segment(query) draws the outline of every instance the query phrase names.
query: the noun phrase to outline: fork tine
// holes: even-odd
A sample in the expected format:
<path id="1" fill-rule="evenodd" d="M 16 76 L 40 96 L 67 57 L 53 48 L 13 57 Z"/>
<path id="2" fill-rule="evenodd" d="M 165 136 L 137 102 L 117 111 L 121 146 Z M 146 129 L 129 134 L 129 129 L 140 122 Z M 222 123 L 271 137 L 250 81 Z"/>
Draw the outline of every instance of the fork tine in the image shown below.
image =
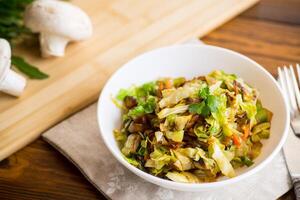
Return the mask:
<path id="1" fill-rule="evenodd" d="M 291 106 L 289 98 L 287 91 L 287 87 L 284 75 L 283 76 L 283 72 L 281 68 L 279 66 L 278 69 L 278 76 L 279 82 L 281 86 L 284 96 L 288 105 L 291 116 L 293 116 L 293 109 L 292 111 Z"/>
<path id="2" fill-rule="evenodd" d="M 294 115 L 297 110 L 297 106 L 295 98 L 295 94 L 292 86 L 291 77 L 289 72 L 286 66 L 284 66 L 284 73 L 287 85 L 287 89 L 291 105 L 291 108 L 293 112 L 293 115 L 291 116 L 295 116 Z"/>
<path id="3" fill-rule="evenodd" d="M 298 80 L 300 80 L 300 66 L 297 62 L 296 67 L 296 69 L 298 77 Z"/>
<path id="4" fill-rule="evenodd" d="M 299 111 L 300 107 L 300 95 L 298 83 L 296 79 L 295 73 L 292 65 L 290 65 L 290 73 L 292 78 L 291 82 L 292 80 L 293 90 L 294 88 L 294 93 L 297 101 L 298 109 Z"/>

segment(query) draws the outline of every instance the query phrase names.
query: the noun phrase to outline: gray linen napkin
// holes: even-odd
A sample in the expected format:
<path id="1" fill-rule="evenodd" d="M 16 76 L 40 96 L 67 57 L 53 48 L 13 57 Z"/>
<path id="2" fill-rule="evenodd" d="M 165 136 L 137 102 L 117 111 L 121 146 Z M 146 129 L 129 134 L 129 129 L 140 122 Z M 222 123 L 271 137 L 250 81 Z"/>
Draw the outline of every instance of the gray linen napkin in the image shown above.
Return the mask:
<path id="1" fill-rule="evenodd" d="M 254 175 L 245 180 L 217 190 L 213 192 L 201 192 L 197 193 L 191 192 L 181 192 L 163 188 L 150 183 L 140 178 L 122 166 L 113 156 L 106 147 L 100 135 L 97 122 L 96 111 L 96 103 L 77 113 L 44 133 L 43 138 L 53 146 L 72 162 L 93 185 L 102 193 L 106 196 L 112 199 L 123 200 L 169 200 L 174 199 L 189 200 L 238 199 L 261 200 L 275 199 L 281 196 L 291 188 L 291 182 L 282 152 L 281 152 L 263 169 Z"/>

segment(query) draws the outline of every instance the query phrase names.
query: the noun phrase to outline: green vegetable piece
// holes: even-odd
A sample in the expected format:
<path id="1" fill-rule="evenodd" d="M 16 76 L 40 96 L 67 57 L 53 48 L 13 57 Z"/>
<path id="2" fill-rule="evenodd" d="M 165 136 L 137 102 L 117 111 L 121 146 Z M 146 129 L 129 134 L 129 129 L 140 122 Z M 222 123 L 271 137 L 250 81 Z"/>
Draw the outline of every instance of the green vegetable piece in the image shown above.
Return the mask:
<path id="1" fill-rule="evenodd" d="M 142 85 L 143 86 L 138 87 L 136 91 L 136 95 L 139 97 L 144 97 L 150 95 L 155 95 L 156 89 L 156 83 L 154 82 L 149 82 Z"/>
<path id="2" fill-rule="evenodd" d="M 262 144 L 261 142 L 257 142 L 253 143 L 253 144 L 251 148 L 251 152 L 250 150 L 249 155 L 250 159 L 252 159 L 252 160 L 259 156 L 260 152 L 261 152 Z"/>
<path id="3" fill-rule="evenodd" d="M 234 157 L 231 161 L 231 163 L 234 169 L 239 168 L 244 166 L 244 164 L 241 159 L 240 157 Z"/>
<path id="4" fill-rule="evenodd" d="M 198 183 L 200 182 L 198 177 L 191 173 L 187 172 L 179 172 L 181 173 L 174 171 L 170 172 L 169 171 L 166 175 L 166 177 L 173 181 L 177 182 L 188 183 Z"/>
<path id="5" fill-rule="evenodd" d="M 254 164 L 254 163 L 249 157 L 245 156 L 243 156 L 242 158 L 241 156 L 241 161 L 248 167 Z"/>
<path id="6" fill-rule="evenodd" d="M 138 151 L 137 150 L 137 155 L 144 156 L 147 151 L 147 149 L 143 147 L 140 147 Z"/>
<path id="7" fill-rule="evenodd" d="M 123 157 L 127 162 L 136 167 L 138 167 L 140 164 L 136 159 L 131 157 L 127 157 L 123 155 Z"/>
<path id="8" fill-rule="evenodd" d="M 166 177 L 173 181 L 177 182 L 188 183 L 189 183 L 189 182 L 188 178 L 184 175 L 178 172 L 174 171 L 175 172 L 168 172 L 166 175 Z"/>
<path id="9" fill-rule="evenodd" d="M 192 115 L 187 115 L 189 116 L 176 116 L 175 120 L 174 121 L 175 129 L 178 131 L 183 130 L 190 119 L 191 119 Z"/>
<path id="10" fill-rule="evenodd" d="M 254 133 L 251 137 L 251 141 L 254 142 L 259 142 L 261 138 L 260 139 L 259 135 L 256 134 L 255 136 Z"/>
<path id="11" fill-rule="evenodd" d="M 128 156 L 132 153 L 136 153 L 136 151 L 139 145 L 141 140 L 141 136 L 137 134 L 132 134 L 128 136 L 123 148 L 122 148 L 121 152 L 126 156 Z"/>
<path id="12" fill-rule="evenodd" d="M 129 116 L 133 118 L 135 118 L 147 113 L 153 113 L 156 107 L 156 102 L 155 97 L 151 96 L 150 96 L 144 101 L 140 101 L 137 106 L 129 110 L 128 115 Z M 122 99 L 124 95 L 125 91 L 121 91 L 121 89 L 119 93 L 119 98 Z"/>
<path id="13" fill-rule="evenodd" d="M 141 147 L 146 148 L 147 146 L 147 139 L 143 140 L 141 142 Z"/>
<path id="14" fill-rule="evenodd" d="M 209 132 L 213 135 L 219 135 L 217 134 L 221 132 L 221 127 L 217 120 L 215 119 L 211 116 L 212 117 L 206 118 L 206 122 L 210 125 L 209 130 Z"/>
<path id="15" fill-rule="evenodd" d="M 117 130 L 112 131 L 114 132 L 115 139 L 119 142 L 123 144 L 124 144 L 127 138 L 127 136 L 125 132 L 121 131 L 116 129 Z"/>
<path id="16" fill-rule="evenodd" d="M 171 156 L 166 154 L 166 152 L 165 152 L 160 148 L 155 148 L 153 152 L 150 155 L 151 160 L 149 165 L 151 166 L 152 165 L 155 169 L 159 170 L 163 168 L 166 164 L 167 166 L 171 160 Z"/>
<path id="17" fill-rule="evenodd" d="M 127 94 L 129 93 L 128 90 L 124 89 L 120 89 L 116 97 L 118 100 L 123 101 L 126 96 L 130 96 Z"/>
<path id="18" fill-rule="evenodd" d="M 256 117 L 257 123 L 267 122 L 268 120 L 268 113 L 263 109 L 259 110 L 258 109 L 257 113 L 255 117 Z"/>
<path id="19" fill-rule="evenodd" d="M 222 129 L 225 136 L 230 137 L 231 137 L 233 133 L 231 129 L 228 124 L 224 124 L 226 125 L 223 125 Z"/>
<path id="20" fill-rule="evenodd" d="M 264 130 L 266 130 L 270 128 L 271 124 L 269 122 L 265 122 L 260 124 L 259 124 L 253 127 L 252 132 L 252 134 L 256 134 Z"/>
<path id="21" fill-rule="evenodd" d="M 259 137 L 263 139 L 268 139 L 270 136 L 270 130 L 264 130 L 259 133 L 258 134 Z"/>
<path id="22" fill-rule="evenodd" d="M 16 56 L 12 56 L 11 61 L 13 66 L 14 66 L 19 70 L 30 78 L 33 79 L 44 79 L 49 77 L 50 76 L 39 70 L 39 69 L 32 65 L 26 62 L 23 58 Z"/>
<path id="23" fill-rule="evenodd" d="M 256 104 L 257 110 L 259 110 L 263 108 L 262 104 L 260 100 L 257 100 Z"/>
<path id="24" fill-rule="evenodd" d="M 145 103 L 141 103 L 141 105 L 144 109 L 145 113 L 150 113 L 154 112 L 154 111 L 156 107 L 156 102 L 155 97 L 151 96 L 149 96 L 146 101 Z"/>
<path id="25" fill-rule="evenodd" d="M 174 89 L 166 89 L 162 91 L 162 95 L 163 97 L 159 102 L 159 107 L 161 108 L 170 107 L 174 105 L 179 103 L 182 100 L 189 97 L 194 95 L 197 94 L 198 90 L 199 90 L 200 84 L 199 82 L 190 82 L 183 85 L 184 86 Z"/>
<path id="26" fill-rule="evenodd" d="M 212 157 L 216 162 L 222 173 L 223 174 L 228 177 L 233 177 L 235 176 L 235 172 L 230 162 L 227 158 L 223 151 L 220 147 L 220 145 L 217 139 L 213 137 L 212 136 L 210 143 L 209 150 Z"/>
<path id="27" fill-rule="evenodd" d="M 150 83 L 146 83 L 138 87 L 134 86 L 133 86 L 128 89 L 120 89 L 118 93 L 116 98 L 121 101 L 123 101 L 126 96 L 130 96 L 134 97 L 139 101 L 144 101 L 140 99 L 142 98 L 140 97 L 147 97 L 151 95 L 155 95 L 156 87 L 156 83 L 154 82 L 148 82 Z"/>
<path id="28" fill-rule="evenodd" d="M 133 108 L 134 109 L 129 110 L 128 115 L 128 116 L 133 117 L 133 118 L 138 117 L 144 114 L 145 114 L 145 110 L 143 106 L 140 105 Z"/>
<path id="29" fill-rule="evenodd" d="M 206 99 L 209 95 L 209 87 L 206 86 L 206 87 L 201 88 L 199 91 L 198 96 L 202 98 L 202 99 Z"/>
<path id="30" fill-rule="evenodd" d="M 166 136 L 167 138 L 172 140 L 176 142 L 182 142 L 184 134 L 184 131 L 182 130 L 178 131 L 175 131 L 171 132 L 173 131 L 168 131 L 166 132 Z"/>
<path id="31" fill-rule="evenodd" d="M 183 113 L 187 111 L 189 106 L 187 105 L 178 105 L 172 108 L 166 108 L 160 111 L 157 115 L 159 119 L 161 119 L 165 118 L 170 115 L 175 114 Z"/>
<path id="32" fill-rule="evenodd" d="M 175 87 L 180 87 L 181 86 L 185 83 L 186 79 L 183 77 L 178 77 L 180 78 L 175 78 L 173 81 L 174 88 Z"/>
<path id="33" fill-rule="evenodd" d="M 167 126 L 171 128 L 175 126 L 175 122 L 176 116 L 175 114 L 172 114 L 166 117 L 166 121 L 167 123 L 165 124 L 169 125 Z"/>
<path id="34" fill-rule="evenodd" d="M 257 108 L 257 113 L 255 117 L 257 121 L 257 123 L 270 122 L 272 118 L 273 113 L 268 110 L 267 109 L 262 107 L 260 101 L 259 104 L 258 102 L 256 106 Z"/>
<path id="35" fill-rule="evenodd" d="M 143 156 L 148 153 L 146 146 L 147 148 L 147 139 L 141 141 L 139 150 L 137 151 L 137 155 Z"/>
<path id="36" fill-rule="evenodd" d="M 195 134 L 198 138 L 207 139 L 209 136 L 208 130 L 205 129 L 204 126 L 199 126 L 195 128 L 194 127 L 194 132 Z"/>
<path id="37" fill-rule="evenodd" d="M 179 170 L 182 171 L 190 170 L 191 169 L 193 164 L 191 159 L 185 155 L 181 153 L 178 151 L 175 150 L 173 151 L 177 160 L 172 164 Z"/>

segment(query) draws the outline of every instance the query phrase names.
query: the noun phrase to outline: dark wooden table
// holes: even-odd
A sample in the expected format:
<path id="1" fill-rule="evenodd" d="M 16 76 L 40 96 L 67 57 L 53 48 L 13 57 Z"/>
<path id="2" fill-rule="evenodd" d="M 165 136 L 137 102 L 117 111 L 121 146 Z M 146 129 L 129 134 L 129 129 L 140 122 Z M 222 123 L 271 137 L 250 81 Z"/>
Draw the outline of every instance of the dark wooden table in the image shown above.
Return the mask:
<path id="1" fill-rule="evenodd" d="M 300 0 L 262 0 L 259 4 L 239 16 L 206 36 L 202 40 L 209 44 L 225 47 L 242 53 L 257 61 L 275 76 L 277 76 L 276 66 L 282 66 L 286 64 L 291 64 L 300 63 Z M 8 199 L 17 200 L 26 199 L 30 200 L 39 199 L 105 199 L 81 174 L 72 164 L 53 148 L 41 139 L 40 139 L 6 159 L 0 162 L 0 199 Z M 295 198 L 292 191 L 290 191 L 279 199 L 286 200 Z"/>

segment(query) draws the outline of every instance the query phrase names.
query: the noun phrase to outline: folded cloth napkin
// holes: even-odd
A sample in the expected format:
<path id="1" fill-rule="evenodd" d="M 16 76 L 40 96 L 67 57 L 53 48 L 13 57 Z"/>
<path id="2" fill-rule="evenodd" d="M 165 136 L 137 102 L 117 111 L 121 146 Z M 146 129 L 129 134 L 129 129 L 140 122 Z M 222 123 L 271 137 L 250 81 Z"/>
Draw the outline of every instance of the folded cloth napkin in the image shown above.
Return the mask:
<path id="1" fill-rule="evenodd" d="M 261 200 L 275 199 L 287 192 L 291 187 L 291 182 L 282 152 L 279 153 L 267 166 L 257 173 L 242 181 L 219 189 L 212 192 L 184 192 L 167 189 L 157 186 L 140 178 L 122 166 L 112 155 L 106 147 L 100 135 L 97 122 L 96 111 L 96 103 L 77 113 L 49 130 L 43 134 L 43 138 L 72 162 L 93 185 L 103 194 L 107 197 L 112 199 L 129 200 L 169 200 L 176 199 L 187 200 L 238 199 Z"/>

